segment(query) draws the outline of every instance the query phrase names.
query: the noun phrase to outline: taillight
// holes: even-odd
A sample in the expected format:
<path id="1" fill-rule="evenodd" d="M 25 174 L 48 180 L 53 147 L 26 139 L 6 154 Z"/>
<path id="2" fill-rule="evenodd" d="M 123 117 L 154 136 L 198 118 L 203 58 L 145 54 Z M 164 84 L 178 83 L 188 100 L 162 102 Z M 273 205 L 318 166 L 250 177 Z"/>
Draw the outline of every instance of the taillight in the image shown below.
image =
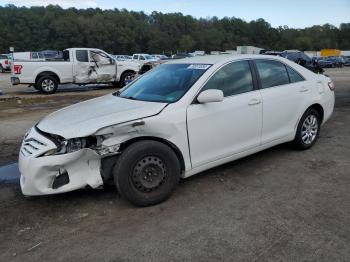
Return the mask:
<path id="1" fill-rule="evenodd" d="M 335 90 L 335 86 L 333 81 L 329 81 L 328 84 L 329 87 L 331 91 L 334 91 Z"/>
<path id="2" fill-rule="evenodd" d="M 17 74 L 21 74 L 21 71 L 23 67 L 22 65 L 14 65 L 14 73 Z"/>
<path id="3" fill-rule="evenodd" d="M 7 65 L 9 64 L 9 61 L 7 60 L 5 60 L 4 64 Z"/>

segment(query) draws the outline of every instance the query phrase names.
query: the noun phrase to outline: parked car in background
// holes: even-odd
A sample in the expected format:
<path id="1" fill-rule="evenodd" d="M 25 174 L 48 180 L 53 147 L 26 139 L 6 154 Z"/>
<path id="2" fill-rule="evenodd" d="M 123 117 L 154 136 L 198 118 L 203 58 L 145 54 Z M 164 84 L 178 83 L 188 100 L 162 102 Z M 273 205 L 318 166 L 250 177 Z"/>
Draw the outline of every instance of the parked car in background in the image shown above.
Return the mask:
<path id="1" fill-rule="evenodd" d="M 7 54 L 0 54 L 0 72 L 3 73 L 6 71 L 10 71 L 11 69 L 11 63 L 12 65 L 11 57 Z"/>
<path id="2" fill-rule="evenodd" d="M 114 58 L 118 61 L 124 61 L 131 60 L 131 57 L 127 55 L 113 55 Z"/>
<path id="3" fill-rule="evenodd" d="M 282 52 L 280 51 L 267 50 L 265 51 L 266 50 L 262 51 L 265 53 L 260 53 L 266 55 L 281 56 Z"/>
<path id="4" fill-rule="evenodd" d="M 284 58 L 257 55 L 231 56 L 211 55 L 170 61 L 155 68 L 118 92 L 70 106 L 48 115 L 26 133 L 19 154 L 20 185 L 24 196 L 43 195 L 63 193 L 85 187 L 98 188 L 113 181 L 121 196 L 137 206 L 150 206 L 166 200 L 176 188 L 180 178 L 186 178 L 206 170 L 286 142 L 292 142 L 296 148 L 303 150 L 309 149 L 315 144 L 320 133 L 321 125 L 330 118 L 334 107 L 334 85 L 330 78 L 323 75 L 318 75 Z"/>
<path id="5" fill-rule="evenodd" d="M 188 53 L 177 53 L 177 54 L 172 56 L 172 59 L 180 59 L 185 58 L 192 57 L 192 55 Z"/>
<path id="6" fill-rule="evenodd" d="M 50 50 L 44 50 L 40 52 L 44 57 L 47 60 L 58 60 L 63 59 L 63 55 L 62 51 Z"/>
<path id="7" fill-rule="evenodd" d="M 330 68 L 334 67 L 334 63 L 332 61 L 328 61 L 327 58 L 323 57 L 315 57 L 311 59 L 313 60 L 313 62 L 318 64 L 319 67 L 324 68 Z"/>
<path id="8" fill-rule="evenodd" d="M 167 60 L 170 58 L 165 55 L 161 55 L 153 54 L 154 55 L 150 55 L 155 59 L 160 60 Z"/>
<path id="9" fill-rule="evenodd" d="M 63 61 L 14 61 L 13 70 L 13 75 L 11 78 L 12 85 L 23 84 L 27 84 L 46 94 L 51 94 L 57 91 L 58 84 L 65 84 L 72 83 L 82 85 L 97 83 L 108 83 L 123 86 L 130 82 L 138 72 L 140 68 L 140 64 L 129 61 L 117 61 L 111 56 L 102 50 L 90 48 L 71 48 L 63 51 Z"/>
<path id="10" fill-rule="evenodd" d="M 350 56 L 345 56 L 343 57 L 345 61 L 344 67 L 345 66 L 350 66 Z"/>
<path id="11" fill-rule="evenodd" d="M 45 56 L 40 52 L 16 52 L 14 53 L 13 54 L 13 59 L 16 61 L 45 61 Z"/>
<path id="12" fill-rule="evenodd" d="M 154 62 L 158 60 L 158 59 L 153 58 L 151 55 L 147 54 L 134 54 L 133 53 L 132 60 L 141 63 L 139 64 L 144 64 L 146 62 Z"/>
<path id="13" fill-rule="evenodd" d="M 345 60 L 341 57 L 329 57 L 325 60 L 332 62 L 334 66 L 332 67 L 337 67 L 339 68 L 344 67 L 345 63 Z"/>
<path id="14" fill-rule="evenodd" d="M 316 73 L 323 73 L 324 71 L 323 69 L 308 56 L 302 52 L 298 51 L 285 51 L 281 53 L 280 56 L 292 61 Z"/>

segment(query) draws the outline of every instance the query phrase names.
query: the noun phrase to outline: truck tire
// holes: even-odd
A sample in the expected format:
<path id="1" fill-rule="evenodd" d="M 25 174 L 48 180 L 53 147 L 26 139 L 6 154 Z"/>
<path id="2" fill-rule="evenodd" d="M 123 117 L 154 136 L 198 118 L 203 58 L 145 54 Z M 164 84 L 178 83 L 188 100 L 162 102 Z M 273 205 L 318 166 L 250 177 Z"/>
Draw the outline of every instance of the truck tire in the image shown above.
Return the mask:
<path id="1" fill-rule="evenodd" d="M 167 199 L 175 189 L 180 179 L 180 163 L 174 151 L 165 144 L 155 141 L 140 141 L 132 144 L 124 150 L 117 160 L 113 171 L 114 181 L 118 190 L 122 197 L 126 199 L 134 205 L 143 207 L 157 204 Z"/>
<path id="2" fill-rule="evenodd" d="M 37 81 L 36 86 L 42 93 L 47 94 L 51 94 L 55 93 L 58 87 L 58 82 L 56 78 L 48 75 L 44 76 L 43 76 Z"/>
<path id="3" fill-rule="evenodd" d="M 135 75 L 135 73 L 130 71 L 126 71 L 128 72 L 123 73 L 120 79 L 120 83 L 119 81 L 120 87 L 124 87 L 126 85 L 130 82 L 130 80 L 132 81 L 134 79 Z"/>
<path id="4" fill-rule="evenodd" d="M 0 72 L 2 73 L 6 72 L 5 71 L 1 64 L 0 65 Z"/>

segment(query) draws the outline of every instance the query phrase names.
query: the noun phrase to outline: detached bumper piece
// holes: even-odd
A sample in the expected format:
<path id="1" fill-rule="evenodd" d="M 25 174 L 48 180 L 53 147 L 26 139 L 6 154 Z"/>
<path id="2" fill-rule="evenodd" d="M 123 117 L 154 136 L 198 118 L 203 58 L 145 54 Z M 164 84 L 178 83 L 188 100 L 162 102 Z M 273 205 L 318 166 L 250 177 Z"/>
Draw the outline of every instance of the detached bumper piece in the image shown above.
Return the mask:
<path id="1" fill-rule="evenodd" d="M 18 77 L 11 77 L 11 81 L 12 85 L 16 85 L 20 84 L 20 81 Z"/>

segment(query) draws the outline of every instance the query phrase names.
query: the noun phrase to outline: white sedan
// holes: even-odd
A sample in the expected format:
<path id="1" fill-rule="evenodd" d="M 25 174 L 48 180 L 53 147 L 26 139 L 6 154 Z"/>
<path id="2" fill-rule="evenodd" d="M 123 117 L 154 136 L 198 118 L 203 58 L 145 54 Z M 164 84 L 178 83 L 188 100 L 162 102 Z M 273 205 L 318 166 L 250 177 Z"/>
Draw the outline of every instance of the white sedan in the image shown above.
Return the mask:
<path id="1" fill-rule="evenodd" d="M 330 118 L 334 107 L 334 85 L 330 78 L 323 75 L 318 75 L 284 58 L 255 55 L 244 56 L 204 56 L 171 61 L 148 72 L 118 92 L 70 106 L 49 115 L 28 131 L 21 146 L 19 157 L 22 191 L 24 195 L 40 195 L 61 193 L 87 187 L 97 188 L 109 182 L 113 182 L 122 196 L 135 205 L 142 206 L 157 204 L 170 196 L 181 178 L 186 178 L 203 171 L 285 142 L 292 142 L 298 149 L 308 149 L 314 145 L 319 135 L 321 126 Z"/>

